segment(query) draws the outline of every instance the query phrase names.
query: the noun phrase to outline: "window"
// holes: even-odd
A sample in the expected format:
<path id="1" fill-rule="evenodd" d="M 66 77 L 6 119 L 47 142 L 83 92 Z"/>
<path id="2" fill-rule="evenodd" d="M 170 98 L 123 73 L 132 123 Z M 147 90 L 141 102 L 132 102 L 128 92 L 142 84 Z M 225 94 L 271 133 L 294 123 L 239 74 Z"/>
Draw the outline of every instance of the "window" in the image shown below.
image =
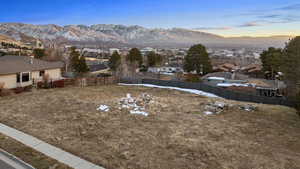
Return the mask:
<path id="1" fill-rule="evenodd" d="M 39 76 L 42 77 L 44 76 L 45 72 L 44 70 L 43 70 L 39 72 Z"/>
<path id="2" fill-rule="evenodd" d="M 22 73 L 22 82 L 29 82 L 30 80 L 30 73 Z"/>
<path id="3" fill-rule="evenodd" d="M 17 83 L 20 83 L 20 73 L 17 73 Z"/>

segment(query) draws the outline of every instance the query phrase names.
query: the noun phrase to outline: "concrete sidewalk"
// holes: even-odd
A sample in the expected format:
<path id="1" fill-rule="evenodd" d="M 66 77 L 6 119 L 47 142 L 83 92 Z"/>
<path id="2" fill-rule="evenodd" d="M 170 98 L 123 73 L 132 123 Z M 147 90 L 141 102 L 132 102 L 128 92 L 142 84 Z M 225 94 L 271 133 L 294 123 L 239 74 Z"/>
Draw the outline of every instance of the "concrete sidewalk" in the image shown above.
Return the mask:
<path id="1" fill-rule="evenodd" d="M 22 143 L 27 146 L 32 148 L 39 152 L 43 153 L 47 156 L 56 160 L 75 169 L 105 169 L 92 163 L 73 155 L 60 149 L 40 140 L 15 129 L 0 123 L 0 133 L 1 133 L 10 137 Z"/>

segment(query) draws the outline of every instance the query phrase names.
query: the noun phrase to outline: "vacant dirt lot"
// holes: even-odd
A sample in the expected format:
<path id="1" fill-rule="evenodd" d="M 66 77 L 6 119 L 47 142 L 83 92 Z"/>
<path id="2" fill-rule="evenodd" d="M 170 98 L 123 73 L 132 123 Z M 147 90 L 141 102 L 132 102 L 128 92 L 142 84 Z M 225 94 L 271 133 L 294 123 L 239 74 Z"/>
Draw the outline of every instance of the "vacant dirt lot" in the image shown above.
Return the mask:
<path id="1" fill-rule="evenodd" d="M 172 90 L 119 86 L 104 86 L 102 87 L 73 88 L 42 90 L 4 98 L 0 98 L 0 122 L 14 127 L 93 162 L 110 169 L 300 169 L 300 119 L 296 114 L 294 109 L 280 106 L 258 105 L 258 111 L 248 112 L 234 106 L 217 115 L 203 115 L 205 105 L 217 99 L 208 98 Z M 127 93 L 137 96 L 144 92 L 153 96 L 153 103 L 146 107 L 146 111 L 150 113 L 148 117 L 140 115 L 132 115 L 126 110 L 120 110 L 118 102 L 120 98 L 125 97 Z M 110 111 L 106 112 L 96 111 L 97 107 L 102 104 L 110 106 Z M 243 103 L 231 101 L 225 101 L 234 105 Z"/>

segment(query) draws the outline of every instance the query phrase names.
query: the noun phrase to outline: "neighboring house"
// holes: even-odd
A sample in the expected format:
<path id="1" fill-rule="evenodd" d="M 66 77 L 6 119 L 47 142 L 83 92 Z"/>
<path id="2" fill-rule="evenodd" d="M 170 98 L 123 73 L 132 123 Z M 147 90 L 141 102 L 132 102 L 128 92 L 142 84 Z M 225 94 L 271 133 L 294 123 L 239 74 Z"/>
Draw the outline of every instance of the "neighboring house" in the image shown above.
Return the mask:
<path id="1" fill-rule="evenodd" d="M 234 71 L 238 69 L 238 66 L 234 65 L 236 64 L 225 63 L 224 64 L 217 66 L 213 67 L 213 71 L 216 72 L 230 72 Z"/>
<path id="2" fill-rule="evenodd" d="M 148 72 L 154 73 L 158 73 L 162 74 L 166 73 L 167 74 L 174 73 L 183 72 L 182 68 L 178 67 L 149 67 L 148 70 Z"/>
<path id="3" fill-rule="evenodd" d="M 257 64 L 251 64 L 247 66 L 241 68 L 241 72 L 250 76 L 253 77 L 257 78 L 258 77 L 262 77 L 259 75 L 263 75 L 262 70 L 262 66 Z"/>
<path id="4" fill-rule="evenodd" d="M 32 84 L 43 80 L 43 75 L 48 75 L 50 80 L 54 81 L 62 78 L 61 71 L 61 70 L 64 66 L 65 65 L 61 62 L 51 62 L 35 59 L 31 57 L 25 56 L 4 56 L 0 57 L 0 82 L 4 83 L 4 88 L 11 89 L 19 87 L 24 87 L 32 85 Z"/>
<path id="5" fill-rule="evenodd" d="M 89 65 L 89 69 L 90 73 L 94 74 L 107 73 L 109 72 L 109 68 L 104 64 L 97 64 L 95 65 Z"/>

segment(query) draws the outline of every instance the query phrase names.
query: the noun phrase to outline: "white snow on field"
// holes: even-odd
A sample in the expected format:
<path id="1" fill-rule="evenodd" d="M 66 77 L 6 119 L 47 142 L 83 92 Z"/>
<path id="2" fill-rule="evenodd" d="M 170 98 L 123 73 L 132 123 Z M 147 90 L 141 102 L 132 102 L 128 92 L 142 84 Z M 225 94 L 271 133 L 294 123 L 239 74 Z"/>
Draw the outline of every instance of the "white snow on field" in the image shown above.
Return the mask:
<path id="1" fill-rule="evenodd" d="M 98 111 L 102 111 L 107 112 L 109 111 L 109 107 L 106 105 L 100 105 L 97 109 Z"/>
<path id="2" fill-rule="evenodd" d="M 214 112 L 206 111 L 203 113 L 206 115 L 212 115 L 213 113 Z"/>
<path id="3" fill-rule="evenodd" d="M 127 84 L 119 83 L 119 85 L 130 86 L 142 86 L 146 87 L 159 88 L 166 89 L 177 90 L 186 92 L 194 94 L 208 97 L 219 98 L 218 96 L 211 93 L 204 92 L 199 90 L 193 89 L 180 88 L 176 87 L 165 86 L 161 86 L 149 84 Z"/>
<path id="4" fill-rule="evenodd" d="M 148 113 L 143 111 L 135 110 L 131 110 L 130 113 L 133 114 L 137 114 L 141 115 L 148 116 Z"/>
<path id="5" fill-rule="evenodd" d="M 222 87 L 233 87 L 231 86 L 238 87 L 249 87 L 252 85 L 250 84 L 246 83 L 248 84 L 234 83 L 218 83 L 217 86 Z"/>
<path id="6" fill-rule="evenodd" d="M 209 77 L 206 79 L 211 80 L 215 80 L 224 81 L 226 79 L 222 77 Z"/>

